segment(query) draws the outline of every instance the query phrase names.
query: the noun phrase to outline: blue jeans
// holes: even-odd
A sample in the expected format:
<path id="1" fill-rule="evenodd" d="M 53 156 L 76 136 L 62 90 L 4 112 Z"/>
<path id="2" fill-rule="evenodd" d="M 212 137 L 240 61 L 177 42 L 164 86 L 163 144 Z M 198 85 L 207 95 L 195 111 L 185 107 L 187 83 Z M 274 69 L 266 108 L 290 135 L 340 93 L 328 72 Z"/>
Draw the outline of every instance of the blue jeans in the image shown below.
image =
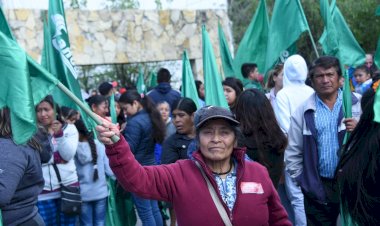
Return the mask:
<path id="1" fill-rule="evenodd" d="M 304 204 L 304 197 L 301 188 L 295 184 L 287 171 L 285 169 L 285 187 L 286 193 L 294 211 L 294 225 L 297 226 L 306 226 L 307 224 L 305 211 Z"/>
<path id="2" fill-rule="evenodd" d="M 105 225 L 105 221 L 107 206 L 107 198 L 106 198 L 99 200 L 95 201 L 83 202 L 81 207 L 80 224 L 82 226 L 103 226 Z"/>
<path id="3" fill-rule="evenodd" d="M 140 197 L 133 193 L 132 194 L 132 198 L 137 210 L 139 216 L 142 222 L 143 226 L 163 226 L 163 222 L 162 218 L 161 213 L 158 206 L 158 202 L 155 200 L 144 199 Z"/>

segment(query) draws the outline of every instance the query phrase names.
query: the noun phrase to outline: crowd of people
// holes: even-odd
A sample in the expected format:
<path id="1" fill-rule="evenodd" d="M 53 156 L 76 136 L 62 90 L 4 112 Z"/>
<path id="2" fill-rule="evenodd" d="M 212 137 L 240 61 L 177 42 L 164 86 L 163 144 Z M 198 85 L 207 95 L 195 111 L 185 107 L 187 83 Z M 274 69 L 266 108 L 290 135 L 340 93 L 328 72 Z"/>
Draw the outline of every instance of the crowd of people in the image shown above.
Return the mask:
<path id="1" fill-rule="evenodd" d="M 380 174 L 380 124 L 373 121 L 375 93 L 380 81 L 380 73 L 374 64 L 372 55 L 367 57 L 367 64 L 351 69 L 350 81 L 344 81 L 342 68 L 338 59 L 330 56 L 319 57 L 308 66 L 301 55 L 293 55 L 269 71 L 265 85 L 255 63 L 242 64 L 241 71 L 245 81 L 230 77 L 224 79 L 222 85 L 229 109 L 205 104 L 204 86 L 200 80 L 195 81 L 199 99 L 195 100 L 184 97 L 170 86 L 170 71 L 162 67 L 157 74 L 157 86 L 144 95 L 131 86 L 118 91 L 116 82 L 103 82 L 86 100 L 89 107 L 104 122 L 91 132 L 77 110 L 57 105 L 50 94 L 36 106 L 37 132 L 26 145 L 17 145 L 12 141 L 11 114 L 7 108 L 0 109 L 0 205 L 4 225 L 40 226 L 45 225 L 105 225 L 110 191 L 108 180 L 116 180 L 119 188 L 129 195 L 143 226 L 185 225 L 380 225 L 380 217 L 377 211 L 380 206 L 379 180 Z M 80 189 L 81 211 L 75 216 L 61 210 L 61 185 Z M 349 82 L 351 87 L 352 117 L 344 117 L 343 88 L 344 82 Z M 111 110 L 116 111 L 116 120 L 111 118 Z M 113 135 L 120 138 L 116 142 L 112 140 Z M 348 141 L 344 144 L 344 138 L 349 135 Z"/>

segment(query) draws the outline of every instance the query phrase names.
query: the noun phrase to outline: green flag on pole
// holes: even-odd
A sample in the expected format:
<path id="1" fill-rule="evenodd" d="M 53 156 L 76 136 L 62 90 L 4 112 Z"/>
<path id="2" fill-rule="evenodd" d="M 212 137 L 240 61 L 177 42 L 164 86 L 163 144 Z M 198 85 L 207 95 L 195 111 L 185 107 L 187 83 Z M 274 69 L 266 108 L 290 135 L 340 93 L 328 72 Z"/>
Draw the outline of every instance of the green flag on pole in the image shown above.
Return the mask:
<path id="1" fill-rule="evenodd" d="M 150 72 L 149 84 L 149 88 L 153 88 L 153 87 L 157 86 L 157 74 L 153 71 Z"/>
<path id="2" fill-rule="evenodd" d="M 237 74 L 237 78 L 241 79 L 244 83 L 244 79 L 241 73 L 241 68 L 242 64 L 249 62 L 257 64 L 259 72 L 264 72 L 265 67 L 265 63 L 267 51 L 267 46 L 269 26 L 269 21 L 267 12 L 267 8 L 265 0 L 261 0 L 254 15 L 240 43 L 234 59 L 235 71 Z"/>
<path id="3" fill-rule="evenodd" d="M 44 48 L 42 54 L 42 65 L 51 73 L 79 99 L 83 102 L 83 97 L 82 99 L 79 83 L 77 80 L 77 70 L 74 62 L 72 53 L 70 49 L 70 45 L 63 4 L 62 0 L 49 0 L 48 20 L 48 24 L 44 24 Z M 87 129 L 92 130 L 91 124 L 84 110 L 76 105 L 74 101 L 58 88 L 53 91 L 54 100 L 60 105 L 69 107 L 79 111 L 83 120 L 86 125 Z"/>
<path id="4" fill-rule="evenodd" d="M 217 67 L 216 61 L 213 48 L 207 31 L 205 25 L 202 25 L 202 46 L 203 66 L 205 94 L 205 99 L 206 105 L 210 105 L 223 107 L 228 108 L 228 104 L 224 95 L 223 89 L 221 81 L 221 77 Z"/>
<path id="5" fill-rule="evenodd" d="M 183 53 L 182 64 L 182 81 L 181 96 L 189 98 L 193 100 L 197 107 L 198 110 L 199 108 L 199 99 L 194 79 L 190 63 L 187 54 L 186 50 L 185 49 Z"/>
<path id="6" fill-rule="evenodd" d="M 281 57 L 289 55 L 287 49 L 293 45 L 299 38 L 302 33 L 310 30 L 304 13 L 301 4 L 298 0 L 281 0 L 279 1 L 275 1 L 273 12 L 269 28 L 268 44 L 266 53 L 265 72 L 266 72 L 276 64 Z"/>
<path id="7" fill-rule="evenodd" d="M 325 29 L 318 42 L 322 45 L 323 50 L 326 55 L 332 55 L 339 58 L 343 66 L 357 66 L 363 64 L 365 61 L 365 53 L 356 40 L 351 31 L 339 9 L 336 4 L 336 0 L 333 0 L 329 8 L 328 0 L 320 0 L 321 10 L 321 14 L 325 24 Z"/>
<path id="8" fill-rule="evenodd" d="M 115 96 L 113 92 L 112 93 L 111 97 L 110 95 L 109 104 L 110 114 L 112 122 L 112 123 L 116 124 L 117 122 L 117 115 L 115 107 L 116 107 L 115 104 Z"/>
<path id="9" fill-rule="evenodd" d="M 146 92 L 146 87 L 144 81 L 144 74 L 143 70 L 141 66 L 139 66 L 139 73 L 138 78 L 136 84 L 136 88 L 138 92 L 138 93 L 143 94 L 147 93 Z"/>
<path id="10" fill-rule="evenodd" d="M 33 135 L 37 129 L 37 124 L 36 120 L 35 107 L 44 97 L 48 95 L 58 82 L 57 80 L 39 65 L 22 50 L 14 38 L 1 8 L 0 13 L 0 66 L 1 70 L 0 83 L 0 108 L 8 107 L 10 111 L 12 131 L 13 140 L 17 144 L 25 144 Z"/>
<path id="11" fill-rule="evenodd" d="M 236 77 L 234 70 L 234 66 L 233 61 L 229 47 L 227 40 L 226 40 L 224 32 L 220 22 L 218 22 L 218 28 L 219 46 L 220 54 L 222 62 L 222 65 L 225 78 L 226 77 Z"/>

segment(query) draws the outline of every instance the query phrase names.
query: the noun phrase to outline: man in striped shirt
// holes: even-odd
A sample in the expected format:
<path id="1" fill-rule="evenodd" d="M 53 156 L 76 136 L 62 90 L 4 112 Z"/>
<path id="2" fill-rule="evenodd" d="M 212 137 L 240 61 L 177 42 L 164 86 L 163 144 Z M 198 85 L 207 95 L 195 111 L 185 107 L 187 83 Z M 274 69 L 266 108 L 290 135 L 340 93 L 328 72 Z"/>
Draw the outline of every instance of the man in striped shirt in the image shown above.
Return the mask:
<path id="1" fill-rule="evenodd" d="M 352 118 L 343 118 L 343 96 L 340 88 L 343 80 L 339 61 L 336 57 L 322 56 L 315 61 L 309 70 L 310 77 L 315 93 L 312 95 L 292 114 L 290 128 L 288 133 L 289 145 L 285 154 L 287 169 L 292 178 L 300 185 L 304 194 L 305 209 L 308 225 L 335 225 L 339 212 L 339 207 L 338 192 L 334 178 L 335 171 L 339 160 L 339 151 L 342 145 L 346 131 L 350 132 L 354 129 L 361 113 L 360 102 L 360 95 L 356 94 L 352 94 Z"/>

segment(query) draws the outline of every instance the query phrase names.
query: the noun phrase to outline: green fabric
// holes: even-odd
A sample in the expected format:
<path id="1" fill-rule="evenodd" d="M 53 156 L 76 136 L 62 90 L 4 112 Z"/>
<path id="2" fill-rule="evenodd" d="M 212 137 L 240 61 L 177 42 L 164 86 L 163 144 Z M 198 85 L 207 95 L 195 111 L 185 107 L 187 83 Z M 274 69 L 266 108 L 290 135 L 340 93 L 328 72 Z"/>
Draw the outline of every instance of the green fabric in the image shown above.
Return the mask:
<path id="1" fill-rule="evenodd" d="M 48 21 L 44 20 L 44 47 L 42 53 L 42 65 L 51 73 L 79 99 L 83 101 L 79 84 L 77 80 L 77 70 L 73 60 L 66 23 L 65 15 L 62 0 L 49 0 Z M 69 107 L 78 110 L 88 130 L 92 130 L 90 120 L 85 112 L 78 106 L 63 92 L 57 87 L 53 92 L 54 101 L 60 105 Z"/>
<path id="2" fill-rule="evenodd" d="M 132 226 L 136 225 L 137 220 L 132 199 L 130 194 L 123 191 L 120 186 L 118 187 L 116 181 L 108 177 L 107 182 L 110 193 L 108 197 L 108 206 L 106 216 L 106 226 Z"/>
<path id="3" fill-rule="evenodd" d="M 222 27 L 220 23 L 218 21 L 218 28 L 219 46 L 220 54 L 222 62 L 222 65 L 225 78 L 226 77 L 235 77 L 239 79 L 241 79 L 241 78 L 236 76 L 234 70 L 234 66 L 233 61 L 230 50 L 229 51 L 229 46 L 225 37 L 225 35 Z"/>
<path id="4" fill-rule="evenodd" d="M 1 209 L 0 210 L 0 226 L 3 226 L 2 216 Z"/>
<path id="5" fill-rule="evenodd" d="M 193 100 L 197 107 L 198 110 L 199 108 L 199 99 L 194 79 L 190 63 L 187 54 L 186 50 L 184 50 L 182 61 L 182 81 L 181 96 L 189 98 Z"/>
<path id="6" fill-rule="evenodd" d="M 156 73 L 152 71 L 150 74 L 150 77 L 149 88 L 153 88 L 153 87 L 157 86 L 157 75 Z"/>
<path id="7" fill-rule="evenodd" d="M 378 5 L 376 10 L 375 15 L 380 16 L 380 5 Z"/>
<path id="8" fill-rule="evenodd" d="M 0 63 L 1 72 L 0 81 L 0 108 L 8 107 L 10 111 L 12 135 L 13 140 L 17 144 L 25 144 L 33 135 L 37 130 L 36 126 L 37 122 L 36 118 L 35 107 L 44 97 L 48 95 L 58 82 L 54 77 L 45 70 L 26 54 L 24 50 L 20 48 L 13 36 L 1 9 L 0 12 Z"/>
<path id="9" fill-rule="evenodd" d="M 242 77 L 241 71 L 241 65 L 248 62 L 257 63 L 259 72 L 264 72 L 265 67 L 265 63 L 267 51 L 267 46 L 269 27 L 269 22 L 267 10 L 266 2 L 265 0 L 261 0 L 254 15 L 240 43 L 235 56 L 234 63 L 235 70 L 237 78 L 241 79 L 242 83 L 246 83 L 250 81 Z"/>
<path id="10" fill-rule="evenodd" d="M 221 81 L 221 77 L 219 71 L 218 71 L 216 62 L 213 48 L 207 30 L 204 24 L 202 27 L 202 45 L 203 67 L 204 78 L 205 96 L 205 101 L 206 105 L 210 105 L 228 108 L 228 104 L 224 95 L 223 89 Z"/>
<path id="11" fill-rule="evenodd" d="M 139 73 L 138 78 L 136 84 L 136 88 L 138 92 L 138 93 L 142 94 L 146 93 L 146 87 L 144 81 L 144 75 L 142 67 L 140 65 L 139 69 Z"/>
<path id="12" fill-rule="evenodd" d="M 251 81 L 245 85 L 244 88 L 245 89 L 249 89 L 254 88 L 259 90 L 263 92 L 264 92 L 262 85 L 258 82 L 252 81 Z"/>
<path id="13" fill-rule="evenodd" d="M 117 116 L 115 106 L 115 97 L 113 92 L 112 95 L 110 97 L 109 104 L 110 114 L 112 122 L 112 123 L 116 124 L 117 122 Z"/>
<path id="14" fill-rule="evenodd" d="M 302 33 L 309 30 L 309 27 L 300 2 L 297 0 L 282 0 L 280 1 L 275 1 L 273 12 L 269 29 L 268 43 L 271 43 L 267 47 L 265 67 L 265 72 L 266 72 L 275 65 L 282 54 L 285 51 L 297 41 Z"/>
<path id="15" fill-rule="evenodd" d="M 365 61 L 365 53 L 356 40 L 348 26 L 344 18 L 336 4 L 335 0 L 332 1 L 330 7 L 328 7 L 328 0 L 320 0 L 321 10 L 321 14 L 325 24 L 325 28 L 319 40 L 319 42 L 322 46 L 324 54 L 328 55 L 332 55 L 339 58 L 342 65 L 347 66 L 357 66 L 363 64 Z"/>

